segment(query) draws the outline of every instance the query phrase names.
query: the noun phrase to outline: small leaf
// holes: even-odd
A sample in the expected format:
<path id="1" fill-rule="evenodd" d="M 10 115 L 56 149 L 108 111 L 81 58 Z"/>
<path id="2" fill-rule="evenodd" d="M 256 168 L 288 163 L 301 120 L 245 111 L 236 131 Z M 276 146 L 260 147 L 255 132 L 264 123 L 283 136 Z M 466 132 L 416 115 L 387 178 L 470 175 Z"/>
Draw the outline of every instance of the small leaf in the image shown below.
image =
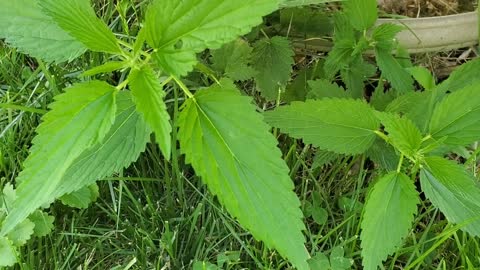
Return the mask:
<path id="1" fill-rule="evenodd" d="M 25 219 L 25 220 L 17 225 L 7 236 L 10 241 L 16 246 L 22 246 L 26 244 L 26 243 L 31 237 L 34 232 L 34 230 L 35 224 L 28 219 Z"/>
<path id="2" fill-rule="evenodd" d="M 419 84 L 427 90 L 432 90 L 435 86 L 435 79 L 431 73 L 427 68 L 419 66 L 408 68 L 407 69 L 407 70 L 415 79 Z"/>
<path id="3" fill-rule="evenodd" d="M 352 26 L 357 30 L 362 32 L 368 29 L 373 26 L 376 21 L 378 16 L 377 5 L 377 0 L 348 0 L 343 3 L 344 7 L 345 13 L 350 20 Z"/>
<path id="4" fill-rule="evenodd" d="M 85 209 L 88 208 L 89 204 L 90 204 L 96 200 L 98 196 L 98 186 L 95 184 L 89 186 L 85 186 L 80 189 L 70 193 L 64 195 L 60 197 L 61 202 L 65 205 L 75 208 L 81 209 Z"/>
<path id="5" fill-rule="evenodd" d="M 227 44 L 220 48 L 211 52 L 212 58 L 212 63 L 213 68 L 235 81 L 242 81 L 247 80 L 251 78 L 255 75 L 256 71 L 248 64 L 250 64 L 252 49 L 248 43 L 242 39 L 237 39 L 237 40 Z"/>
<path id="6" fill-rule="evenodd" d="M 74 85 L 65 91 L 67 92 L 57 96 L 55 102 L 50 105 L 50 111 L 42 117 L 43 121 L 36 130 L 38 134 L 33 140 L 33 145 L 30 150 L 30 154 L 24 163 L 24 169 L 15 180 L 19 183 L 17 191 L 17 198 L 3 225 L 0 235 L 5 235 L 42 205 L 51 203 L 55 198 L 53 193 L 68 168 L 81 153 L 103 139 L 113 123 L 116 109 L 115 100 L 117 90 L 112 86 L 98 80 Z"/>
<path id="7" fill-rule="evenodd" d="M 259 240 L 263 241 L 268 247 L 277 249 L 280 254 L 290 260 L 294 266 L 302 270 L 308 269 L 307 262 L 308 254 L 304 246 L 302 215 L 300 208 L 300 202 L 293 190 L 293 184 L 289 176 L 289 169 L 283 161 L 275 139 L 251 102 L 251 98 L 242 96 L 232 83 L 222 81 L 222 86 L 214 86 L 197 92 L 194 98 L 187 100 L 179 117 L 179 133 L 180 149 L 186 156 L 186 162 L 190 163 L 211 191 L 234 217 Z"/>
<path id="8" fill-rule="evenodd" d="M 382 76 L 386 78 L 392 85 L 394 89 L 400 91 L 398 92 L 405 93 L 414 90 L 413 85 L 413 79 L 409 73 L 403 68 L 399 62 L 395 57 L 391 55 L 391 51 L 381 48 L 375 48 L 375 54 L 378 66 L 382 72 Z"/>
<path id="9" fill-rule="evenodd" d="M 172 130 L 169 120 L 170 120 L 170 116 L 167 111 L 166 106 L 163 100 L 165 94 L 161 86 L 159 81 L 152 68 L 145 66 L 141 69 L 133 69 L 129 77 L 129 85 L 131 89 L 133 98 L 137 109 L 143 116 L 146 122 L 151 126 L 154 131 L 157 143 L 158 143 L 162 152 L 167 159 L 170 157 L 171 149 L 171 139 L 170 134 Z"/>
<path id="10" fill-rule="evenodd" d="M 362 229 L 361 238 L 361 242 L 363 265 L 365 270 L 376 270 L 380 264 L 402 244 L 403 239 L 408 233 L 411 228 L 414 217 L 417 211 L 417 205 L 420 201 L 419 196 L 412 181 L 405 174 L 392 172 L 380 178 L 368 196 L 365 207 L 365 213 L 361 225 Z"/>
<path id="11" fill-rule="evenodd" d="M 397 97 L 397 93 L 391 89 L 388 91 L 384 91 L 383 87 L 379 88 L 377 87 L 370 97 L 370 103 L 376 110 L 381 111 L 385 111 L 389 104 Z"/>
<path id="12" fill-rule="evenodd" d="M 428 199 L 447 217 L 448 221 L 457 224 L 467 223 L 461 229 L 475 236 L 480 236 L 480 214 L 478 210 L 480 207 L 480 189 L 474 178 L 469 174 L 463 168 L 452 161 L 447 160 L 440 157 L 427 157 L 425 160 L 425 165 L 420 174 L 420 177 L 422 189 Z"/>
<path id="13" fill-rule="evenodd" d="M 333 78 L 340 70 L 349 65 L 352 60 L 352 54 L 355 48 L 355 44 L 353 40 L 340 40 L 335 42 L 333 48 L 329 53 L 327 58 L 325 62 L 324 68 L 327 79 Z"/>
<path id="14" fill-rule="evenodd" d="M 44 11 L 56 21 L 59 26 L 70 34 L 92 51 L 105 52 L 117 54 L 120 54 L 124 51 L 120 48 L 114 35 L 106 24 L 96 16 L 95 11 L 90 5 L 90 0 L 64 0 L 60 1 L 54 0 L 41 0 L 40 5 Z"/>
<path id="15" fill-rule="evenodd" d="M 359 100 L 343 99 L 325 99 L 323 100 L 308 100 L 305 102 L 293 102 L 291 105 L 280 107 L 273 111 L 265 113 L 266 121 L 273 126 L 279 128 L 284 132 L 295 138 L 299 138 L 303 139 L 305 143 L 312 144 L 322 149 L 342 154 L 357 154 L 365 152 L 373 143 L 377 136 L 375 132 L 379 127 L 379 121 L 374 114 L 373 109 L 367 104 Z"/>
<path id="16" fill-rule="evenodd" d="M 351 266 L 353 261 L 351 259 L 345 258 L 344 252 L 344 248 L 341 246 L 337 246 L 335 247 L 334 247 L 330 255 L 330 259 L 331 267 L 332 270 L 344 270 L 351 269 Z"/>
<path id="17" fill-rule="evenodd" d="M 276 36 L 270 39 L 263 39 L 255 43 L 252 55 L 254 68 L 257 72 L 255 80 L 262 95 L 264 97 L 268 100 L 276 100 L 279 94 L 279 90 L 284 88 L 290 77 L 292 67 L 294 63 L 293 58 L 294 52 L 287 38 Z"/>
<path id="18" fill-rule="evenodd" d="M 419 130 L 411 120 L 405 117 L 401 117 L 397 114 L 377 113 L 377 115 L 381 121 L 385 128 L 388 134 L 388 138 L 392 141 L 389 142 L 405 155 L 411 158 L 416 158 L 417 155 L 421 147 L 422 143 L 423 136 Z"/>
<path id="19" fill-rule="evenodd" d="M 444 142 L 445 144 L 460 145 L 466 145 L 474 142 L 480 140 L 480 97 L 478 94 L 480 89 L 478 85 L 474 84 L 463 89 L 448 95 L 437 105 L 433 113 L 430 123 L 429 131 L 433 138 L 438 139 L 447 136 L 446 140 Z"/>
<path id="20" fill-rule="evenodd" d="M 53 19 L 43 13 L 38 4 L 39 0 L 17 0 L 13 1 L 7 0 L 0 0 L 0 38 L 4 38 L 8 44 L 17 48 L 22 52 L 49 62 L 56 62 L 58 63 L 72 60 L 84 53 L 86 49 L 84 45 L 72 37 L 55 23 Z"/>
<path id="21" fill-rule="evenodd" d="M 180 77 L 185 76 L 194 69 L 192 68 L 196 65 L 197 61 L 196 53 L 192 51 L 187 50 L 176 49 L 174 47 L 161 49 L 153 53 L 152 57 L 156 62 L 160 69 L 170 75 L 178 76 Z"/>
<path id="22" fill-rule="evenodd" d="M 0 260 L 0 267 L 2 267 L 13 266 L 17 261 L 16 255 L 17 253 L 14 246 L 13 245 L 9 239 L 5 237 L 0 237 L 0 255 L 1 253 Z"/>
<path id="23" fill-rule="evenodd" d="M 208 262 L 200 261 L 196 261 L 193 265 L 193 270 L 220 270 L 220 268 L 213 264 Z"/>
<path id="24" fill-rule="evenodd" d="M 326 270 L 330 269 L 330 264 L 329 260 L 325 254 L 324 256 L 324 254 L 320 252 L 308 260 L 308 264 L 309 264 L 311 270 Z"/>
<path id="25" fill-rule="evenodd" d="M 33 235 L 37 237 L 43 237 L 47 235 L 52 231 L 54 227 L 53 223 L 54 221 L 54 217 L 49 215 L 43 211 L 37 210 L 36 211 L 32 213 L 29 217 L 29 218 L 35 225 Z"/>
<path id="26" fill-rule="evenodd" d="M 349 96 L 348 95 L 344 89 L 336 84 L 337 83 L 331 83 L 327 80 L 323 79 L 318 79 L 320 80 L 309 81 L 308 84 L 310 86 L 310 90 L 307 95 L 307 98 L 311 99 L 334 98 L 346 98 Z"/>
<path id="27" fill-rule="evenodd" d="M 83 74 L 80 75 L 84 77 L 98 75 L 96 74 L 108 73 L 125 68 L 127 67 L 127 63 L 122 61 L 110 61 L 101 65 L 88 70 L 82 73 Z"/>
<path id="28" fill-rule="evenodd" d="M 398 33 L 405 29 L 405 27 L 398 24 L 387 23 L 377 26 L 372 32 L 372 38 L 375 42 L 375 46 L 379 48 L 381 48 L 385 50 L 393 50 L 396 46 L 396 42 L 395 38 Z"/>

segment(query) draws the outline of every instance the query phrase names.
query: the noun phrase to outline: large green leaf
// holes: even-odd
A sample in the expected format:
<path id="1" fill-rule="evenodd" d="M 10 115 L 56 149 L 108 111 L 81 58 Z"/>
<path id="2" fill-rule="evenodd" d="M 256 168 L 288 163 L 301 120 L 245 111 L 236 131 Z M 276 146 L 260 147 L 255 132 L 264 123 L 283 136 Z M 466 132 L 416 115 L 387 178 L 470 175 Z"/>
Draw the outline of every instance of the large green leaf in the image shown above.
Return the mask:
<path id="1" fill-rule="evenodd" d="M 255 80 L 262 96 L 269 100 L 276 100 L 279 94 L 279 90 L 283 88 L 289 80 L 292 69 L 294 63 L 293 58 L 294 52 L 287 38 L 278 36 L 276 36 L 270 39 L 263 39 L 259 41 L 254 45 L 253 53 L 253 65 L 257 73 L 255 76 Z"/>
<path id="2" fill-rule="evenodd" d="M 278 8 L 278 0 L 257 0 L 235 1 L 213 0 L 188 0 L 184 1 L 170 0 L 154 0 L 147 10 L 145 26 L 147 43 L 152 47 L 158 50 L 155 57 L 157 61 L 167 58 L 173 58 L 169 54 L 176 55 L 175 58 L 185 59 L 187 55 L 192 59 L 191 55 L 202 51 L 207 48 L 216 49 L 242 35 L 247 33 L 255 26 L 262 22 L 262 17 L 272 12 Z M 175 75 L 185 75 L 193 66 L 191 61 L 185 61 L 173 69 L 163 69 Z M 158 63 L 163 67 L 166 63 Z"/>
<path id="3" fill-rule="evenodd" d="M 373 26 L 376 21 L 378 16 L 377 5 L 377 0 L 346 0 L 344 3 L 345 14 L 349 17 L 352 26 L 356 29 L 363 32 Z"/>
<path id="4" fill-rule="evenodd" d="M 169 121 L 170 117 L 167 111 L 166 106 L 163 100 L 165 94 L 161 86 L 158 78 L 155 74 L 152 68 L 148 66 L 144 66 L 140 69 L 133 69 L 129 77 L 129 85 L 137 109 L 143 116 L 145 120 L 154 131 L 157 143 L 158 143 L 165 157 L 169 158 L 171 151 L 171 139 L 170 134 L 172 129 Z"/>
<path id="5" fill-rule="evenodd" d="M 120 92 L 117 96 L 117 111 L 115 121 L 110 130 L 103 140 L 80 155 L 67 170 L 61 182 L 55 192 L 55 198 L 70 193 L 92 184 L 96 181 L 120 171 L 138 159 L 140 153 L 144 151 L 146 144 L 150 139 L 151 129 L 145 122 L 140 113 L 136 111 L 135 106 L 132 100 L 129 92 Z"/>
<path id="6" fill-rule="evenodd" d="M 277 249 L 281 255 L 286 257 L 299 269 L 309 269 L 306 262 L 309 256 L 304 246 L 302 215 L 299 200 L 293 191 L 294 186 L 288 174 L 289 169 L 281 158 L 281 153 L 276 147 L 277 142 L 269 132 L 269 127 L 262 121 L 262 117 L 256 112 L 250 98 L 242 96 L 231 83 L 222 82 L 223 87 L 214 86 L 196 93 L 194 98 L 187 100 L 179 118 L 179 133 L 180 149 L 186 156 L 186 161 L 191 164 L 197 173 L 226 208 L 255 238 L 263 241 L 268 247 Z"/>
<path id="7" fill-rule="evenodd" d="M 401 117 L 397 114 L 377 113 L 377 115 L 381 121 L 384 126 L 390 140 L 390 143 L 402 153 L 407 156 L 411 158 L 415 158 L 417 156 L 422 144 L 422 140 L 423 136 L 419 130 L 411 120 L 405 117 Z"/>
<path id="8" fill-rule="evenodd" d="M 466 145 L 475 141 L 480 140 L 480 88 L 478 85 L 474 84 L 462 90 L 457 91 L 449 95 L 438 104 L 433 113 L 430 123 L 429 131 L 433 138 L 438 139 L 447 136 L 445 142 L 443 143 L 457 145 Z"/>
<path id="9" fill-rule="evenodd" d="M 378 47 L 375 50 L 375 54 L 378 66 L 382 72 L 382 76 L 383 76 L 391 83 L 393 87 L 400 92 L 404 93 L 415 90 L 413 86 L 414 81 L 410 74 L 402 67 L 400 63 L 395 57 L 391 55 L 391 50 Z"/>
<path id="10" fill-rule="evenodd" d="M 410 229 L 415 215 L 417 211 L 417 205 L 421 201 L 413 183 L 406 174 L 393 172 L 380 178 L 373 188 L 367 199 L 365 207 L 365 213 L 362 222 L 361 244 L 364 270 L 376 270 L 385 258 L 394 252 L 402 243 L 403 238 L 407 235 Z"/>
<path id="11" fill-rule="evenodd" d="M 376 137 L 375 131 L 379 129 L 380 124 L 374 113 L 373 109 L 367 104 L 359 100 L 343 99 L 324 99 L 322 100 L 308 100 L 305 102 L 293 102 L 291 105 L 280 107 L 273 111 L 265 113 L 266 121 L 275 127 L 279 128 L 284 132 L 295 138 L 301 138 L 307 143 L 312 144 L 323 149 L 343 154 L 357 154 L 362 153 L 368 149 L 373 143 Z"/>
<path id="12" fill-rule="evenodd" d="M 250 66 L 252 49 L 248 43 L 242 39 L 238 39 L 225 45 L 219 49 L 215 50 L 211 52 L 212 58 L 212 67 L 226 76 L 232 79 L 241 81 L 250 79 L 255 75 L 256 71 Z"/>
<path id="13" fill-rule="evenodd" d="M 425 165 L 420 174 L 420 177 L 422 189 L 426 196 L 447 218 L 450 222 L 465 225 L 461 229 L 476 236 L 480 236 L 480 189 L 475 179 L 460 166 L 454 162 L 438 157 L 429 157 L 425 159 Z"/>
<path id="14" fill-rule="evenodd" d="M 85 46 L 76 40 L 58 26 L 53 19 L 42 13 L 38 4 L 38 0 L 0 0 L 0 38 L 5 38 L 7 43 L 32 56 L 37 57 L 49 62 L 60 62 L 72 60 L 82 54 L 85 50 Z"/>
<path id="15" fill-rule="evenodd" d="M 45 13 L 51 16 L 56 21 L 59 26 L 70 34 L 92 51 L 106 52 L 115 54 L 122 53 L 122 49 L 120 48 L 114 35 L 106 24 L 96 16 L 95 12 L 90 4 L 90 0 L 64 0 L 60 1 L 56 0 L 43 0 L 39 2 Z"/>
<path id="16" fill-rule="evenodd" d="M 439 91 L 445 92 L 447 91 L 454 92 L 462 89 L 473 84 L 480 84 L 480 58 L 475 59 L 470 61 L 464 64 L 457 68 L 456 68 L 454 72 L 450 74 L 449 78 L 441 83 L 436 89 Z"/>
<path id="17" fill-rule="evenodd" d="M 0 235 L 5 235 L 30 214 L 39 207 L 54 200 L 54 192 L 68 168 L 84 151 L 102 140 L 110 128 L 114 120 L 116 107 L 115 100 L 117 90 L 112 86 L 98 80 L 85 83 L 77 84 L 67 89 L 65 93 L 57 96 L 55 102 L 49 106 L 51 111 L 44 115 L 43 121 L 37 128 L 38 135 L 33 139 L 33 145 L 30 150 L 30 154 L 24 163 L 24 169 L 15 180 L 19 183 L 17 191 L 17 198 L 3 225 Z"/>

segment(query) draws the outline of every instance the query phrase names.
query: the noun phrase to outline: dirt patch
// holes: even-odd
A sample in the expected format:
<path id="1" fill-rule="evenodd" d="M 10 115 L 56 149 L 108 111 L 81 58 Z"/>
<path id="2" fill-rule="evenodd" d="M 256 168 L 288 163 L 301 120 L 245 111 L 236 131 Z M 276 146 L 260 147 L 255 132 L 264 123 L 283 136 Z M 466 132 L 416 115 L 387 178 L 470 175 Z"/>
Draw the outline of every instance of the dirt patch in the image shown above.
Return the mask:
<path id="1" fill-rule="evenodd" d="M 474 11 L 477 5 L 477 0 L 378 0 L 379 6 L 385 13 L 402 15 L 415 18 L 420 17 L 440 16 L 445 15 L 451 15 L 470 11 Z"/>

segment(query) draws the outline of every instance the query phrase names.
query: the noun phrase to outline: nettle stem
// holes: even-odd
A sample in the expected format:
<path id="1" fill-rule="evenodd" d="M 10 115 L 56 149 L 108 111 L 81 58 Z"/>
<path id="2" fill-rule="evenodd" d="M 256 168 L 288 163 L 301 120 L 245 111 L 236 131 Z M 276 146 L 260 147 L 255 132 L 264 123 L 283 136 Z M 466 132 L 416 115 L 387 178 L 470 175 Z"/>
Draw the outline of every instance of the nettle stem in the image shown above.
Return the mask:
<path id="1" fill-rule="evenodd" d="M 171 76 L 176 83 L 188 97 L 189 98 L 194 98 L 194 96 L 182 81 L 177 78 L 178 77 L 171 75 L 173 76 Z"/>

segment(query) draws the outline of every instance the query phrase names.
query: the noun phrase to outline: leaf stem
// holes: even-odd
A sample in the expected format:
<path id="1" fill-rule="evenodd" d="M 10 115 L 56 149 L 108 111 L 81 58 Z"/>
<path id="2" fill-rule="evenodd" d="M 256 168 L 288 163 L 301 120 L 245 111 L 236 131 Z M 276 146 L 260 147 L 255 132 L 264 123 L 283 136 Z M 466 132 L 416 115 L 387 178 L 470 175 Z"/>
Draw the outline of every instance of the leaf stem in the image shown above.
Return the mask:
<path id="1" fill-rule="evenodd" d="M 182 90 L 188 97 L 189 98 L 194 98 L 194 96 L 182 81 L 177 78 L 177 77 L 172 75 L 171 77 Z"/>
<path id="2" fill-rule="evenodd" d="M 382 132 L 378 130 L 375 130 L 374 133 L 384 140 L 388 143 L 389 143 L 389 139 L 387 135 L 386 135 Z"/>
<path id="3" fill-rule="evenodd" d="M 401 171 L 402 166 L 403 164 L 404 156 L 402 153 L 400 156 L 399 162 L 397 168 L 397 173 L 400 173 Z"/>
<path id="4" fill-rule="evenodd" d="M 119 91 L 126 87 L 129 82 L 128 78 L 126 79 L 121 83 L 117 86 L 116 87 L 117 90 Z"/>

